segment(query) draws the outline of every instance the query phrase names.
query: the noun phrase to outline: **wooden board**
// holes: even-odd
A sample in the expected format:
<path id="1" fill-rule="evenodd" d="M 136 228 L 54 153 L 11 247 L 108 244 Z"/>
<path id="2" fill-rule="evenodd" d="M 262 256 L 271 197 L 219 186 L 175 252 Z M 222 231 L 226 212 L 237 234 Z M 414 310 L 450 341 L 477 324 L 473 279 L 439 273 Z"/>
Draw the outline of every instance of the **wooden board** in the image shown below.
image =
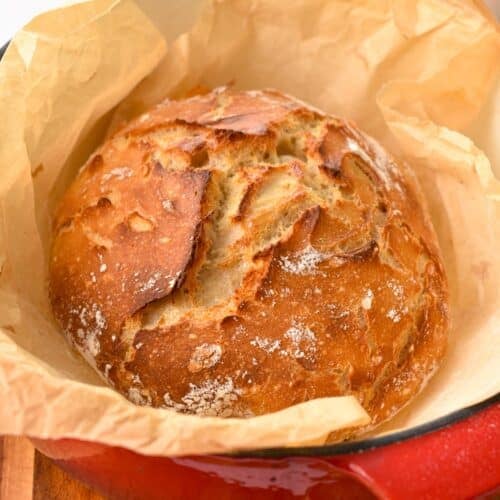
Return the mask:
<path id="1" fill-rule="evenodd" d="M 23 438 L 5 437 L 0 437 L 0 500 L 104 500 L 106 499 L 72 477 L 35 450 L 29 440 Z"/>

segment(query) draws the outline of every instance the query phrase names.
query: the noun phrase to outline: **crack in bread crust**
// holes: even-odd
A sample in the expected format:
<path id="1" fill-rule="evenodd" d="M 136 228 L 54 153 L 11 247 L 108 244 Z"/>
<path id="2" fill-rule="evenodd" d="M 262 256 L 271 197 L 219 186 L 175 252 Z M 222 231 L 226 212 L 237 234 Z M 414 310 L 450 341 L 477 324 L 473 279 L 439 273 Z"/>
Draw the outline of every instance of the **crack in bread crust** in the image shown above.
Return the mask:
<path id="1" fill-rule="evenodd" d="M 372 417 L 372 426 L 390 417 L 419 392 L 444 355 L 448 325 L 447 287 L 436 239 L 415 178 L 404 164 L 397 164 L 377 143 L 344 120 L 328 116 L 276 91 L 236 91 L 217 89 L 211 93 L 179 101 L 166 101 L 122 128 L 95 153 L 69 189 L 55 214 L 50 289 L 54 313 L 70 339 L 112 385 L 134 402 L 188 413 L 242 417 L 267 413 L 314 397 L 354 394 Z M 350 430 L 332 436 L 336 439 L 351 436 Z"/>

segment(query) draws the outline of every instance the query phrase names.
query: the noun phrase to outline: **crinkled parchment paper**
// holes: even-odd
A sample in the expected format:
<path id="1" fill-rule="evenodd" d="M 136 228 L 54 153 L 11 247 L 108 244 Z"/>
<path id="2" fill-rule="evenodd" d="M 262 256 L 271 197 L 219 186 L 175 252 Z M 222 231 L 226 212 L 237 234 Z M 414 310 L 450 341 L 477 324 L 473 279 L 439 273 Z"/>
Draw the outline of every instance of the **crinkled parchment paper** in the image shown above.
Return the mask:
<path id="1" fill-rule="evenodd" d="M 366 423 L 367 417 L 354 398 L 327 398 L 298 405 L 278 413 L 245 420 L 187 416 L 132 405 L 101 382 L 93 372 L 67 345 L 51 317 L 46 290 L 46 265 L 49 240 L 49 217 L 53 206 L 81 164 L 113 125 L 138 113 L 167 96 L 179 96 L 197 85 L 214 86 L 231 82 L 239 88 L 273 87 L 291 93 L 329 112 L 350 118 L 413 166 L 423 184 L 442 247 L 452 294 L 453 327 L 448 355 L 441 370 L 416 400 L 383 430 L 415 426 L 486 398 L 500 391 L 500 189 L 486 155 L 475 145 L 480 145 L 500 169 L 500 154 L 494 138 L 500 134 L 498 76 L 500 60 L 500 36 L 492 18 L 480 4 L 464 0 L 413 0 L 332 2 L 328 0 L 141 1 L 142 11 L 130 0 L 93 0 L 41 15 L 15 36 L 0 67 L 0 433 L 49 438 L 72 437 L 128 447 L 142 453 L 159 455 L 213 452 L 258 447 L 322 442 L 330 430 Z"/>

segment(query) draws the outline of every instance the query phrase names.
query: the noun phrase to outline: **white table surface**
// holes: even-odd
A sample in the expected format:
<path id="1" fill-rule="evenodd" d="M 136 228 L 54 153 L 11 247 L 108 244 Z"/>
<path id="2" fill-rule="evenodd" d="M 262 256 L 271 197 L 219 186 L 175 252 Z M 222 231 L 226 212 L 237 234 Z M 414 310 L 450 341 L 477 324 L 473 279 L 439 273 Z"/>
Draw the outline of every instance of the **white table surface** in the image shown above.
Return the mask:
<path id="1" fill-rule="evenodd" d="M 0 45 L 2 45 L 12 38 L 13 35 L 25 24 L 38 14 L 44 11 L 59 7 L 69 2 L 66 0 L 0 0 Z"/>
<path id="2" fill-rule="evenodd" d="M 59 7 L 70 2 L 70 0 L 0 0 L 0 46 L 7 42 L 14 34 L 18 30 L 32 18 L 39 13 L 50 9 Z M 497 17 L 500 17 L 500 0 L 485 0 L 486 4 L 496 13 Z M 156 0 L 160 2 L 170 1 L 168 0 Z"/>

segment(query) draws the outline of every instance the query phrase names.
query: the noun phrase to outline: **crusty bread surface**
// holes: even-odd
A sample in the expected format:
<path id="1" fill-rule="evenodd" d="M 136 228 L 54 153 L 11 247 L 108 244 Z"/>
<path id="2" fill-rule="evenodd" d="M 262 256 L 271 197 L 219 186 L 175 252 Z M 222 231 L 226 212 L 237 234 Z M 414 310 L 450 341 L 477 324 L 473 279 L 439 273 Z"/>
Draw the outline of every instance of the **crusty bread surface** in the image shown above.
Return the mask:
<path id="1" fill-rule="evenodd" d="M 180 101 L 166 100 L 116 132 L 89 159 L 63 197 L 54 216 L 54 235 L 50 265 L 50 296 L 55 316 L 70 340 L 109 383 L 135 403 L 202 415 L 244 417 L 269 413 L 313 398 L 354 394 L 377 424 L 393 415 L 421 390 L 444 356 L 448 325 L 448 298 L 446 280 L 435 235 L 416 180 L 405 165 L 394 160 L 380 145 L 347 121 L 327 115 L 277 91 L 237 91 L 224 88 Z"/>

